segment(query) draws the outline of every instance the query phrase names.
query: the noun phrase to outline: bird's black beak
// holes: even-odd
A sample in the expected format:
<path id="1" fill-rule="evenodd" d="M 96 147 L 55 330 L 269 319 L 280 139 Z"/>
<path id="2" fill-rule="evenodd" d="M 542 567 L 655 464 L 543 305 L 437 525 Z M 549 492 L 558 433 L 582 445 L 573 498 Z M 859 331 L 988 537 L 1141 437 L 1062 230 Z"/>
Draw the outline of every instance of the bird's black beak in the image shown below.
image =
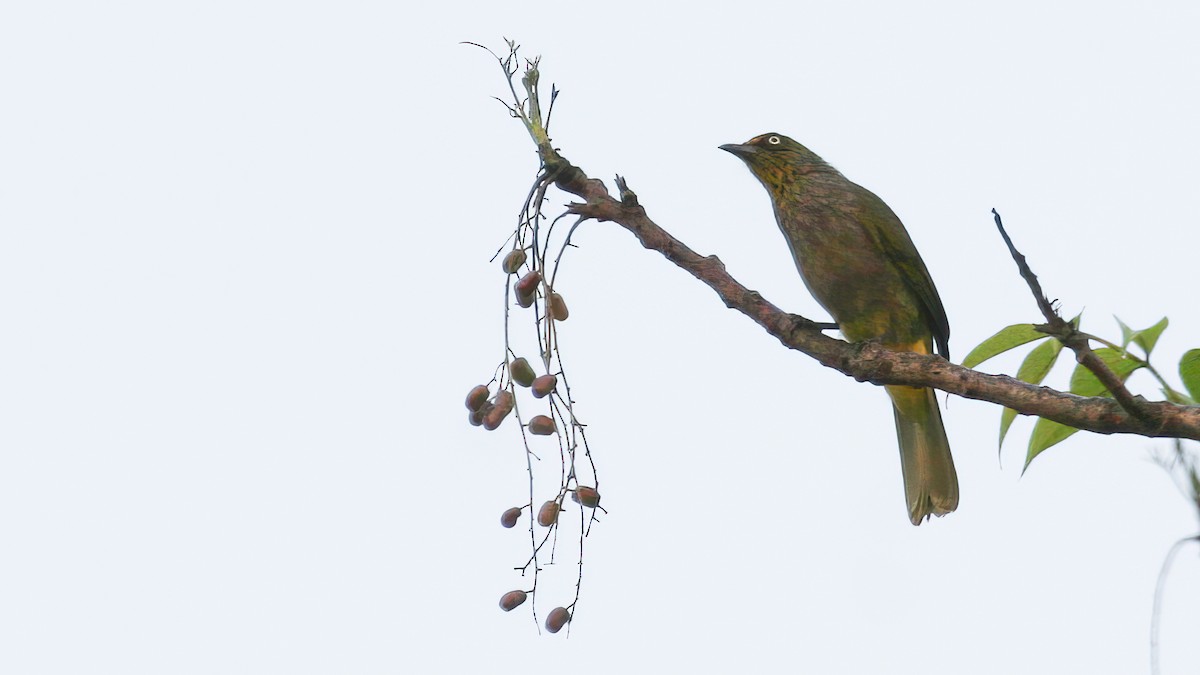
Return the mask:
<path id="1" fill-rule="evenodd" d="M 756 154 L 759 151 L 757 147 L 751 145 L 733 144 L 727 144 L 719 146 L 719 149 L 729 152 L 734 155 L 743 158 Z"/>

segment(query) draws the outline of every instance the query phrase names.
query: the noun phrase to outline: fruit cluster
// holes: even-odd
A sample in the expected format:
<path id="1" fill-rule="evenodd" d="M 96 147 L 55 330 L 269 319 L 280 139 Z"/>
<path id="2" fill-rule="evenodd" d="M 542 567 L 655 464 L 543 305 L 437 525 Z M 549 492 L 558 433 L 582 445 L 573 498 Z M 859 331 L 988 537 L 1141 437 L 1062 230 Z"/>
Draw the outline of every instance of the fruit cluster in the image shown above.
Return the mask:
<path id="1" fill-rule="evenodd" d="M 565 424 L 574 419 L 570 409 L 569 395 L 558 393 L 559 376 L 548 373 L 539 376 L 528 360 L 509 351 L 511 359 L 504 365 L 503 370 L 493 381 L 495 390 L 484 383 L 471 388 L 465 399 L 469 424 L 489 430 L 496 430 L 515 409 L 518 387 L 529 389 L 535 400 L 552 397 L 550 414 L 538 414 L 528 419 L 523 427 L 533 436 L 559 436 L 563 442 L 564 430 L 559 429 L 556 417 Z M 594 487 L 576 484 L 573 468 L 568 478 L 559 486 L 557 498 L 546 501 L 534 513 L 533 504 L 509 508 L 502 513 L 500 520 L 503 527 L 514 528 L 527 507 L 531 531 L 535 524 L 545 529 L 547 538 L 557 525 L 565 495 L 586 509 L 599 508 L 600 496 Z M 568 318 L 569 312 L 562 296 L 553 291 L 536 265 L 517 279 L 513 286 L 516 304 L 523 308 L 533 307 L 540 296 L 543 300 L 545 320 L 560 322 Z M 545 627 L 549 633 L 556 633 L 572 619 L 573 602 L 567 607 L 556 607 L 546 616 Z M 515 248 L 502 258 L 501 267 L 507 275 L 517 275 L 527 263 L 525 249 Z M 536 575 L 533 589 L 525 590 L 511 590 L 501 597 L 499 605 L 506 612 L 521 606 L 537 589 Z M 572 426 L 564 431 L 572 437 L 566 444 L 573 463 L 575 430 Z M 551 366 L 550 354 L 558 351 L 546 349 L 547 343 L 542 343 L 547 371 Z M 534 555 L 531 561 L 535 566 L 539 544 L 534 546 Z M 549 329 L 542 335 L 549 343 L 552 333 Z M 558 405 L 567 405 L 565 417 Z"/>

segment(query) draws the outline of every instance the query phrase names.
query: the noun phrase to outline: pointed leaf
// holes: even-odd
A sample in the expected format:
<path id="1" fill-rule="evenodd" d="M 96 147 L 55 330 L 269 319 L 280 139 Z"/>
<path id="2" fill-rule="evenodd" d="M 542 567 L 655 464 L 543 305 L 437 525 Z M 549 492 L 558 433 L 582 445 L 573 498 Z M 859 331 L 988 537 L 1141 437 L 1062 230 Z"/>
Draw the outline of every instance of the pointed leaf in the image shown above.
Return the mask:
<path id="1" fill-rule="evenodd" d="M 1161 334 L 1167 327 L 1169 322 L 1166 316 L 1157 323 L 1150 327 L 1137 332 L 1133 337 L 1134 342 L 1141 346 L 1148 358 L 1155 346 Z"/>
<path id="2" fill-rule="evenodd" d="M 1003 408 L 1001 416 L 998 450 L 1002 448 L 1006 435 L 1012 423 L 1018 414 L 1015 410 L 1008 408 Z"/>
<path id="3" fill-rule="evenodd" d="M 1096 355 L 1124 382 L 1132 372 L 1147 365 L 1143 361 L 1126 356 L 1121 351 L 1109 348 L 1094 349 Z M 1069 392 L 1087 397 L 1109 395 L 1106 389 L 1092 372 L 1081 364 L 1076 366 L 1071 378 Z"/>
<path id="4" fill-rule="evenodd" d="M 1073 435 L 1079 430 L 1041 417 L 1037 422 L 1031 435 L 1025 466 L 1026 470 L 1035 457 L 1045 450 Z M 1119 349 L 1103 348 L 1094 351 L 1123 382 L 1134 371 L 1145 366 L 1145 362 L 1125 356 Z M 1081 365 L 1077 365 L 1071 379 L 1070 392 L 1082 396 L 1111 396 L 1092 372 Z"/>
<path id="5" fill-rule="evenodd" d="M 1040 344 L 1030 351 L 1019 367 L 1016 375 L 1017 379 L 1032 384 L 1040 384 L 1052 368 L 1062 348 L 1062 343 L 1056 339 L 1052 339 Z M 1016 411 L 1007 408 L 1002 411 L 1000 429 L 999 445 L 1002 446 L 1008 430 L 1017 415 Z"/>
<path id="6" fill-rule="evenodd" d="M 961 364 L 967 368 L 973 368 L 983 362 L 995 356 L 1018 346 L 1046 337 L 1047 335 L 1036 330 L 1032 324 L 1013 324 L 1001 330 L 981 343 L 971 351 Z"/>
<path id="7" fill-rule="evenodd" d="M 1165 398 L 1170 402 L 1181 405 L 1197 405 L 1197 402 L 1189 396 L 1168 386 L 1164 386 L 1162 390 Z"/>
<path id="8" fill-rule="evenodd" d="M 1179 369 L 1180 375 L 1185 387 L 1193 400 L 1200 401 L 1200 349 L 1192 349 L 1185 353 L 1181 359 Z"/>
<path id="9" fill-rule="evenodd" d="M 1023 361 L 1017 371 L 1016 378 L 1024 382 L 1032 384 L 1040 384 L 1052 368 L 1062 348 L 1062 343 L 1055 339 L 1051 339 L 1033 348 Z"/>
<path id="10" fill-rule="evenodd" d="M 1035 457 L 1048 448 L 1068 438 L 1079 430 L 1044 418 L 1039 418 L 1031 435 L 1025 466 L 1026 470 Z"/>
<path id="11" fill-rule="evenodd" d="M 1118 317 L 1114 316 L 1114 318 L 1118 323 L 1122 333 L 1122 338 L 1121 345 L 1122 349 L 1126 349 L 1133 339 L 1135 332 Z"/>

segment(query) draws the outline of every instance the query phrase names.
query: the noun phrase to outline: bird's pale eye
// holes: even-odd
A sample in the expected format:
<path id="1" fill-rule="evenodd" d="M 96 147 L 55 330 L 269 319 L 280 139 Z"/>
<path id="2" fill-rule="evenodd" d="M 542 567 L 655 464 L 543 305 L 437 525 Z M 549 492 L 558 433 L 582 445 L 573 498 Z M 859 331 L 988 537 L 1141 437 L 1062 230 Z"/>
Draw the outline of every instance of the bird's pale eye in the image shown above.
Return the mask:
<path id="1" fill-rule="evenodd" d="M 777 136 L 770 136 L 767 140 L 769 144 L 774 145 L 778 145 L 781 143 L 781 139 Z"/>

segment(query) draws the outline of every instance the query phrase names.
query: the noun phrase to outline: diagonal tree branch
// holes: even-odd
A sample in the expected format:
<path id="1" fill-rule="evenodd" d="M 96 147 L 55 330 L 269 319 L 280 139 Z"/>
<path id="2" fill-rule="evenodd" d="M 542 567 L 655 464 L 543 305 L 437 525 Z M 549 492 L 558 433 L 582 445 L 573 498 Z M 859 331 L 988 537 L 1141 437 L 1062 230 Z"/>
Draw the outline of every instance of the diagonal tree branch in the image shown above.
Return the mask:
<path id="1" fill-rule="evenodd" d="M 622 201 L 613 198 L 599 180 L 591 179 L 552 148 L 544 157 L 548 166 L 560 167 L 556 186 L 587 201 L 569 205 L 570 212 L 595 220 L 615 222 L 631 232 L 646 248 L 654 250 L 713 289 L 727 306 L 748 316 L 787 347 L 806 353 L 824 365 L 857 379 L 879 385 L 892 384 L 932 387 L 968 398 L 988 401 L 1009 407 L 1023 414 L 1045 417 L 1073 427 L 1101 433 L 1131 433 L 1148 436 L 1177 437 L 1200 440 L 1200 407 L 1145 401 L 1146 417 L 1135 416 L 1115 400 L 1101 397 L 1087 398 L 1021 382 L 1008 376 L 986 374 L 950 363 L 938 356 L 889 351 L 874 343 L 850 344 L 820 334 L 821 325 L 800 316 L 786 313 L 733 278 L 716 256 L 701 256 L 653 222 L 635 198 Z M 624 180 L 619 181 L 623 191 L 630 194 Z"/>
<path id="2" fill-rule="evenodd" d="M 939 356 L 890 351 L 873 342 L 852 344 L 823 335 L 820 330 L 828 326 L 783 311 L 732 277 L 717 256 L 702 256 L 662 229 L 651 219 L 623 178 L 617 176 L 618 198 L 614 198 L 600 180 L 590 177 L 554 148 L 539 117 L 520 115 L 537 147 L 542 166 L 539 179 L 583 200 L 569 205 L 569 211 L 584 218 L 616 223 L 631 232 L 646 248 L 660 252 L 667 259 L 714 290 L 726 306 L 745 315 L 785 345 L 855 379 L 879 385 L 905 385 L 934 388 L 967 398 L 1003 405 L 1022 414 L 1039 416 L 1076 428 L 1104 434 L 1121 433 L 1200 440 L 1200 407 L 1148 401 L 1129 396 L 1126 404 L 1108 397 L 1088 398 L 1025 383 L 1008 376 L 987 374 L 953 364 Z M 536 63 L 530 63 L 522 80 L 530 100 L 536 98 Z M 1044 300 L 1038 285 L 1035 295 Z"/>

